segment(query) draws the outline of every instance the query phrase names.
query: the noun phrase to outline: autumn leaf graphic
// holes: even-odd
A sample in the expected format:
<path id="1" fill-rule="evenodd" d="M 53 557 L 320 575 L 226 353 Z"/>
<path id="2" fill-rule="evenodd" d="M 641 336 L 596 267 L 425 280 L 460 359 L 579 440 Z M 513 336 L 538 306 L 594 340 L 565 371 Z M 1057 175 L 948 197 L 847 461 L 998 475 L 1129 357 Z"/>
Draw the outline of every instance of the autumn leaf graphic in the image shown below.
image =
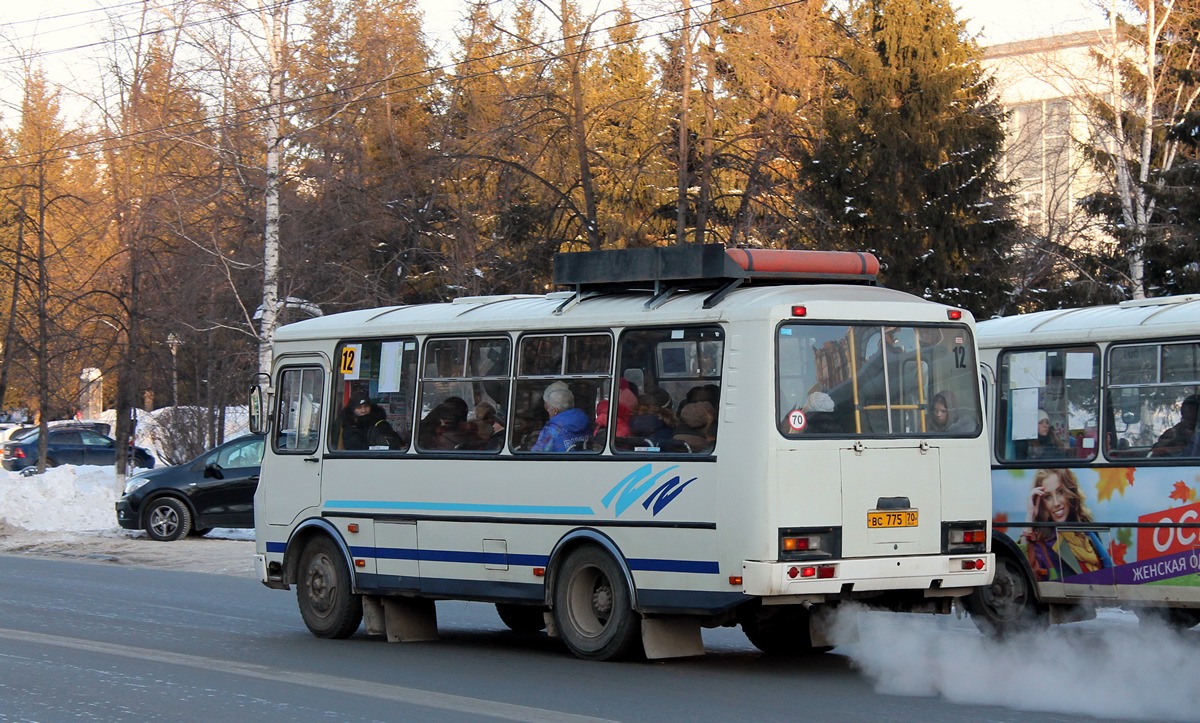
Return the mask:
<path id="1" fill-rule="evenodd" d="M 993 523 L 993 530 L 997 532 L 1007 532 L 1008 512 L 998 512 L 994 514 Z"/>
<path id="2" fill-rule="evenodd" d="M 1114 565 L 1122 565 L 1126 563 L 1125 556 L 1128 549 L 1127 545 L 1115 539 L 1110 541 L 1109 548 L 1110 556 Z"/>
<path id="3" fill-rule="evenodd" d="M 1098 500 L 1102 501 L 1111 499 L 1114 491 L 1119 493 L 1123 497 L 1127 487 L 1133 485 L 1134 479 L 1134 468 L 1103 468 L 1098 470 L 1099 478 L 1097 484 Z"/>
<path id="4" fill-rule="evenodd" d="M 1173 484 L 1173 489 L 1169 496 L 1169 499 L 1177 500 L 1185 504 L 1196 501 L 1197 495 L 1197 490 L 1190 488 L 1184 481 L 1178 481 Z"/>

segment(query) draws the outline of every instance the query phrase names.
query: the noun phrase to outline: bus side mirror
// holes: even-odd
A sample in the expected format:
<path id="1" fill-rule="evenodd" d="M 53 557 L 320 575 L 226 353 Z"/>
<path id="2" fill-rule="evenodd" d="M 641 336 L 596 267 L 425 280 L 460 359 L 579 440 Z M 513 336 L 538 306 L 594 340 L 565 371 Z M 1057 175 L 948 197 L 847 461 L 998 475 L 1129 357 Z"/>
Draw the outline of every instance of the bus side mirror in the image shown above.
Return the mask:
<path id="1" fill-rule="evenodd" d="M 1135 423 L 1139 421 L 1139 416 L 1134 412 L 1130 411 L 1126 411 L 1122 413 L 1121 418 L 1122 422 L 1128 427 L 1130 425 Z"/>
<path id="2" fill-rule="evenodd" d="M 248 420 L 250 432 L 256 434 L 264 434 L 266 430 L 266 421 L 263 414 L 263 391 L 261 385 L 255 384 L 250 389 L 248 403 Z"/>

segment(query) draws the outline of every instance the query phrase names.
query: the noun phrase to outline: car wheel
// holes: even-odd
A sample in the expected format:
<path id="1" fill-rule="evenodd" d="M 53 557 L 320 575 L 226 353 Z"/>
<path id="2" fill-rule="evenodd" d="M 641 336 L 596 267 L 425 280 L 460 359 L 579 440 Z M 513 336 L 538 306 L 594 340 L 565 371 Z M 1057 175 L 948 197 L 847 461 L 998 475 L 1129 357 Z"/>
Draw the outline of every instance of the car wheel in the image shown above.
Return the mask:
<path id="1" fill-rule="evenodd" d="M 767 655 L 783 657 L 800 656 L 828 652 L 832 646 L 813 646 L 810 630 L 810 611 L 800 609 L 780 609 L 765 615 L 760 609 L 750 611 L 741 621 L 741 626 L 746 637 L 754 646 Z"/>
<path id="2" fill-rule="evenodd" d="M 350 573 L 342 551 L 328 537 L 320 536 L 313 539 L 304 547 L 300 560 L 297 582 L 297 602 L 303 619 L 310 632 L 318 637 L 339 639 L 349 637 L 359 628 L 363 617 L 362 597 L 352 593 Z"/>
<path id="3" fill-rule="evenodd" d="M 186 535 L 191 527 L 191 514 L 186 504 L 174 498 L 168 497 L 162 497 L 151 501 L 150 505 L 144 513 L 144 529 L 152 539 L 166 542 L 175 541 Z"/>
<path id="4" fill-rule="evenodd" d="M 568 555 L 555 579 L 553 616 L 559 633 L 570 652 L 581 659 L 601 661 L 628 657 L 635 653 L 640 642 L 641 630 L 640 617 L 632 610 L 631 595 L 622 570 L 609 554 L 592 545 L 576 549 Z"/>
<path id="5" fill-rule="evenodd" d="M 1134 610 L 1140 625 L 1155 625 L 1166 626 L 1175 630 L 1186 630 L 1200 623 L 1200 610 L 1180 608 L 1140 607 Z"/>
<path id="6" fill-rule="evenodd" d="M 545 629 L 544 607 L 500 603 L 496 603 L 496 610 L 502 622 L 512 631 L 523 633 L 536 633 Z"/>
<path id="7" fill-rule="evenodd" d="M 991 585 L 977 588 L 964 599 L 964 604 L 977 628 L 989 637 L 1000 638 L 1017 633 L 1046 629 L 1049 621 L 1044 607 L 1037 602 L 1032 583 L 1021 562 L 1006 553 L 997 553 L 996 558 L 996 571 Z"/>

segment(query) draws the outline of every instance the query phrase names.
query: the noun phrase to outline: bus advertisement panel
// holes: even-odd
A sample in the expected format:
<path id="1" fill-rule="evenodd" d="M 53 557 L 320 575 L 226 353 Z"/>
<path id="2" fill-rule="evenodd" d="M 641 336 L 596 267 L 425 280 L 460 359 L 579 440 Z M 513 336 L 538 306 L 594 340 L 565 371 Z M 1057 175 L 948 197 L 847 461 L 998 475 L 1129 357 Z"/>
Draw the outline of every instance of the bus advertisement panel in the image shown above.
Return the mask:
<path id="1" fill-rule="evenodd" d="M 1200 621 L 1200 436 L 1200 297 L 1187 296 L 1131 301 L 1116 305 L 1042 312 L 990 320 L 979 325 L 980 350 L 993 433 L 993 525 L 999 569 L 992 585 L 973 594 L 967 602 L 975 620 L 986 630 L 1000 632 L 1092 617 L 1097 606 L 1121 606 L 1134 610 L 1141 617 L 1188 628 Z"/>

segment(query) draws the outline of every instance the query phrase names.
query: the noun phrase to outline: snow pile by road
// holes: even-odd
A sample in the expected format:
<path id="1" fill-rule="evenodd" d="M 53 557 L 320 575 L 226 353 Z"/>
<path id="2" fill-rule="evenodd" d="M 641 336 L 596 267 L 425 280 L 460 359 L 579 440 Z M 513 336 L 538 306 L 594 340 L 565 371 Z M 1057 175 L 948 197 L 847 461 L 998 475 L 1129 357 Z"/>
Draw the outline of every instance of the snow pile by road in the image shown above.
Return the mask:
<path id="1" fill-rule="evenodd" d="M 101 532 L 118 530 L 114 505 L 121 493 L 112 467 L 76 466 L 67 465 L 50 469 L 43 474 L 26 477 L 14 472 L 0 471 L 0 520 L 8 526 L 31 531 L 54 532 Z"/>

